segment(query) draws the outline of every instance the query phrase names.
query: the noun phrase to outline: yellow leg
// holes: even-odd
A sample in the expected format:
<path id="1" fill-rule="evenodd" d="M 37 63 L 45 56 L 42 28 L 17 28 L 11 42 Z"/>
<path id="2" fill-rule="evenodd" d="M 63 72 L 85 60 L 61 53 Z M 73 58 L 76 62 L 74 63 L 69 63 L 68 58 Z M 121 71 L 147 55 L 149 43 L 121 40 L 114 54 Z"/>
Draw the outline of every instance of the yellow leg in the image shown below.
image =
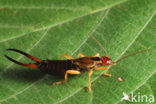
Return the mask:
<path id="1" fill-rule="evenodd" d="M 96 52 L 95 57 L 99 57 L 100 55 L 101 54 L 97 53 Z"/>
<path id="2" fill-rule="evenodd" d="M 91 77 L 93 73 L 93 70 L 90 70 L 89 73 L 89 91 L 91 91 Z"/>
<path id="3" fill-rule="evenodd" d="M 85 55 L 81 53 L 80 54 L 79 52 L 78 57 L 85 57 Z"/>
<path id="4" fill-rule="evenodd" d="M 107 71 L 108 73 L 108 68 L 104 67 L 105 66 L 101 66 L 94 69 L 97 70 L 105 70 L 104 75 L 107 76 L 112 76 L 112 74 L 108 74 Z"/>
<path id="5" fill-rule="evenodd" d="M 79 52 L 78 57 L 85 57 L 85 55 L 81 53 L 80 54 Z M 93 56 L 95 57 L 99 57 L 99 53 L 97 53 Z"/>
<path id="6" fill-rule="evenodd" d="M 61 57 L 62 60 L 64 56 L 65 58 L 69 59 L 73 59 L 73 57 L 71 57 L 71 56 L 67 54 L 63 54 Z"/>
<path id="7" fill-rule="evenodd" d="M 81 74 L 79 71 L 75 70 L 67 70 L 64 77 L 65 77 L 65 79 L 61 81 L 55 82 L 49 87 L 51 87 L 57 84 L 59 84 L 67 81 L 68 79 L 68 74 Z"/>

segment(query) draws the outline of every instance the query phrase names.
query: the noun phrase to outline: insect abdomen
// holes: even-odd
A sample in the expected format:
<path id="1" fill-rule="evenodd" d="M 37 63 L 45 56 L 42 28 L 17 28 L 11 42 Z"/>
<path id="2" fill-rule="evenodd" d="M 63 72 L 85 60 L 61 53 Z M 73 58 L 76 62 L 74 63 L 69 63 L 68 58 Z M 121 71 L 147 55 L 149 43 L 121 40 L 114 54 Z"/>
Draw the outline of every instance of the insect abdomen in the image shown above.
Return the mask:
<path id="1" fill-rule="evenodd" d="M 72 70 L 70 69 L 75 68 L 75 65 L 73 65 L 71 60 L 44 60 L 40 65 L 39 69 L 44 72 L 49 74 L 56 75 L 64 75 L 66 70 Z"/>

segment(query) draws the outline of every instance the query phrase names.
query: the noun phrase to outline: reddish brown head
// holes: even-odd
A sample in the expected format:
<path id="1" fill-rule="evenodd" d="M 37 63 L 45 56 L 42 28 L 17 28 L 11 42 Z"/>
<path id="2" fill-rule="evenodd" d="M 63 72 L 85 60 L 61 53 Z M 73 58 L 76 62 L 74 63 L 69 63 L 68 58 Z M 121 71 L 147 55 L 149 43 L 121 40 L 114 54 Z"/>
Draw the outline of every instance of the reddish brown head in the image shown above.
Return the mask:
<path id="1" fill-rule="evenodd" d="M 115 65 L 115 62 L 114 62 L 109 58 L 105 56 L 102 56 L 101 59 L 102 63 L 106 65 Z"/>

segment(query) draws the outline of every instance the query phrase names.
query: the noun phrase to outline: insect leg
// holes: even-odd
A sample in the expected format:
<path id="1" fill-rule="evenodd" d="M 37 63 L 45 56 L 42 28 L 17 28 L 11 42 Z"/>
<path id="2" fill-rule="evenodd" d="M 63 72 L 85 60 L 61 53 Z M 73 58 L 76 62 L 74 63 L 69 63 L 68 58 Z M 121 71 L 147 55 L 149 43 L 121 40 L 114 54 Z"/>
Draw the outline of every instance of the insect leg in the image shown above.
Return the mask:
<path id="1" fill-rule="evenodd" d="M 99 66 L 101 67 L 96 67 L 95 70 L 105 70 L 104 75 L 107 76 L 112 76 L 112 74 L 108 74 L 107 71 L 108 73 L 108 68 L 107 68 L 103 66 Z"/>
<path id="2" fill-rule="evenodd" d="M 89 91 L 91 91 L 91 78 L 90 78 L 92 75 L 93 74 L 93 70 L 90 70 L 89 73 Z"/>
<path id="3" fill-rule="evenodd" d="M 98 53 L 97 53 L 93 56 L 98 57 L 101 55 Z"/>
<path id="4" fill-rule="evenodd" d="M 81 53 L 80 54 L 79 52 L 78 57 L 85 57 L 85 55 Z"/>
<path id="5" fill-rule="evenodd" d="M 65 79 L 64 80 L 53 83 L 50 87 L 52 87 L 54 85 L 62 83 L 67 81 L 68 79 L 68 74 L 81 74 L 80 71 L 74 70 L 67 70 L 65 73 L 65 77 L 64 75 Z"/>
<path id="6" fill-rule="evenodd" d="M 62 60 L 64 56 L 65 58 L 69 59 L 73 59 L 73 57 L 71 57 L 71 56 L 67 54 L 63 54 L 61 57 Z"/>

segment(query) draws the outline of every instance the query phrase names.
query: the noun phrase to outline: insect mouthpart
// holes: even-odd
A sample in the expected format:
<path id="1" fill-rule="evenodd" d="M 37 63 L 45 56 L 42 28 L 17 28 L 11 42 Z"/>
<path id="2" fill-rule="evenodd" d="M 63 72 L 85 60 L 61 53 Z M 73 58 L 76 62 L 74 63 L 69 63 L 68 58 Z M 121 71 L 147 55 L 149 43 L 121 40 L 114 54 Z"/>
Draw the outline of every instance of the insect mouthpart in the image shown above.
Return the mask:
<path id="1" fill-rule="evenodd" d="M 107 63 L 110 64 L 113 62 L 110 60 L 108 60 Z"/>
<path id="2" fill-rule="evenodd" d="M 111 65 L 116 65 L 116 62 L 113 62 L 112 60 Z"/>

